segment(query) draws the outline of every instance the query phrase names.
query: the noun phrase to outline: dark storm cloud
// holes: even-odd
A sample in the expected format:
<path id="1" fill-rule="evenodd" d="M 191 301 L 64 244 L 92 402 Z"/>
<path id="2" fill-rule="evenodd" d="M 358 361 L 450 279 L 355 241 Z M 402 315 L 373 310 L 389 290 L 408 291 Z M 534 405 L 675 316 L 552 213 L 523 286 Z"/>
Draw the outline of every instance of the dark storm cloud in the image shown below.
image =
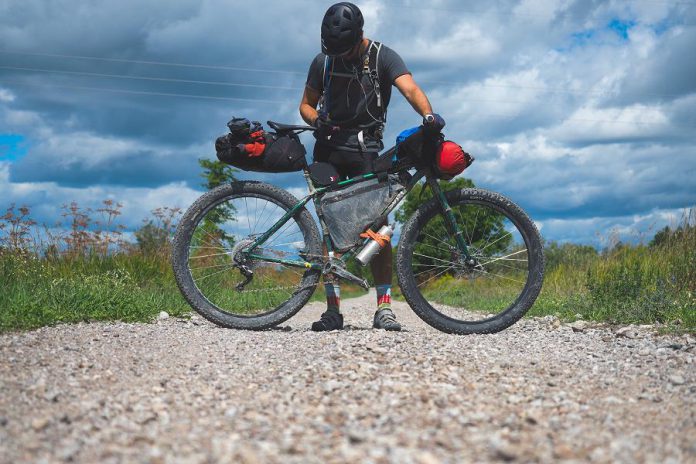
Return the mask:
<path id="1" fill-rule="evenodd" d="M 149 151 L 129 152 L 129 153 L 93 164 L 77 158 L 74 162 L 62 163 L 47 153 L 43 156 L 33 156 L 23 162 L 16 163 L 10 171 L 10 182 L 54 182 L 67 187 L 84 187 L 92 185 L 108 185 L 150 187 L 181 181 L 185 181 L 188 185 L 195 187 L 202 183 L 196 156 L 191 155 L 175 156 L 177 155 L 162 156 L 157 152 Z"/>
<path id="2" fill-rule="evenodd" d="M 503 191 L 552 226 L 553 233 L 574 240 L 582 234 L 564 223 L 589 228 L 608 223 L 593 217 L 613 218 L 627 225 L 632 214 L 654 214 L 693 204 L 696 193 L 691 185 L 696 163 L 693 41 L 696 8 L 686 2 L 513 0 L 485 3 L 446 1 L 424 2 L 371 0 L 359 3 L 366 17 L 366 33 L 398 51 L 435 106 L 448 119 L 447 136 L 466 144 L 480 159 L 467 173 L 481 185 Z M 319 23 L 329 1 L 264 2 L 261 6 L 233 0 L 120 1 L 29 0 L 0 3 L 0 50 L 25 53 L 0 53 L 0 134 L 23 135 L 28 154 L 0 167 L 0 190 L 9 201 L 77 198 L 87 202 L 105 195 L 119 195 L 131 208 L 129 223 L 136 224 L 149 208 L 192 200 L 200 183 L 197 158 L 214 158 L 212 144 L 232 115 L 300 123 L 297 108 L 309 62 L 319 49 Z M 418 124 L 418 117 L 396 92 L 392 101 L 386 143 L 391 144 L 400 130 Z M 239 178 L 254 178 L 290 187 L 301 196 L 302 176 L 240 173 Z"/>

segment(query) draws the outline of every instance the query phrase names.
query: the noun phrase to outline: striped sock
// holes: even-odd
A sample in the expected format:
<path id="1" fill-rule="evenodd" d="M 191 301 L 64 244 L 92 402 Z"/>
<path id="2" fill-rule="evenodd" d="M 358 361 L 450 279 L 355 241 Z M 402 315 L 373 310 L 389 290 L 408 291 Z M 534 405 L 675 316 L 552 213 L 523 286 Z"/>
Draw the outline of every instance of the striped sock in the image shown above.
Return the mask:
<path id="1" fill-rule="evenodd" d="M 385 285 L 376 285 L 377 297 L 377 302 L 378 310 L 383 309 L 391 309 L 391 287 L 390 283 Z"/>
<path id="2" fill-rule="evenodd" d="M 333 283 L 324 283 L 325 290 L 327 303 L 327 310 L 337 312 L 335 313 L 340 313 L 340 285 Z"/>

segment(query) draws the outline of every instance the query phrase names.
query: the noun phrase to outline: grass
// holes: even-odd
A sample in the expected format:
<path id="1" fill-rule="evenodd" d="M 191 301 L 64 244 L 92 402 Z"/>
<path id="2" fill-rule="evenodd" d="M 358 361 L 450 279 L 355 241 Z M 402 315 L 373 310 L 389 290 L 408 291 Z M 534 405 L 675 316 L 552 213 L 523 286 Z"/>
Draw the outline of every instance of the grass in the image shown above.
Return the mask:
<path id="1" fill-rule="evenodd" d="M 590 247 L 569 244 L 563 245 L 551 244 L 546 247 L 547 267 L 542 293 L 526 316 L 554 315 L 565 321 L 583 320 L 615 323 L 662 324 L 665 330 L 680 332 L 696 332 L 696 224 L 693 209 L 677 228 L 658 241 L 654 240 L 648 245 L 626 245 L 619 243 L 600 253 Z M 501 290 L 483 287 L 471 288 L 467 281 L 447 276 L 429 285 L 425 291 L 428 298 L 439 303 L 486 311 L 486 304 L 495 301 Z"/>
<path id="2" fill-rule="evenodd" d="M 29 329 L 66 322 L 117 320 L 132 322 L 152 321 L 162 310 L 173 316 L 187 316 L 191 310 L 176 286 L 168 256 L 169 241 L 178 211 L 162 208 L 154 211 L 153 216 L 137 234 L 138 244 L 123 242 L 113 220 L 120 214 L 119 205 L 107 201 L 104 208 L 97 210 L 104 218 L 101 229 L 90 229 L 89 213 L 73 204 L 64 208 L 69 227 L 67 235 L 57 238 L 47 233 L 50 242 L 44 243 L 31 234 L 37 224 L 30 219 L 28 207 L 11 208 L 0 219 L 0 332 Z M 589 246 L 550 243 L 545 248 L 547 264 L 544 288 L 527 316 L 555 315 L 566 322 L 578 319 L 615 323 L 662 324 L 668 331 L 696 332 L 696 214 L 693 209 L 677 228 L 660 230 L 649 244 L 625 245 L 618 242 L 600 252 Z M 485 312 L 493 309 L 508 296 L 511 288 L 490 285 L 487 281 L 471 283 L 446 274 L 429 284 L 424 292 L 428 300 L 453 306 L 463 306 Z M 217 282 L 212 278 L 209 284 L 221 290 L 209 294 L 221 304 L 231 303 L 230 278 L 220 275 Z M 362 288 L 343 282 L 341 286 L 342 299 L 364 295 Z M 266 306 L 285 299 L 285 294 L 267 296 Z M 311 301 L 324 301 L 324 293 L 320 283 Z M 240 312 L 254 307 L 254 300 L 240 300 Z M 370 279 L 369 272 L 356 267 L 353 271 Z M 403 299 L 398 287 L 394 286 L 393 299 Z M 273 278 L 273 284 L 282 285 L 283 276 Z"/>
<path id="3" fill-rule="evenodd" d="M 0 294 L 0 331 L 23 330 L 65 322 L 73 322 L 108 320 L 120 320 L 129 322 L 150 321 L 162 310 L 174 316 L 182 316 L 191 311 L 174 282 L 172 273 L 166 261 L 158 257 L 150 257 L 139 255 L 117 255 L 108 257 L 70 258 L 60 258 L 56 260 L 38 259 L 31 255 L 13 255 L 0 253 L 0 279 L 3 283 L 3 290 Z"/>

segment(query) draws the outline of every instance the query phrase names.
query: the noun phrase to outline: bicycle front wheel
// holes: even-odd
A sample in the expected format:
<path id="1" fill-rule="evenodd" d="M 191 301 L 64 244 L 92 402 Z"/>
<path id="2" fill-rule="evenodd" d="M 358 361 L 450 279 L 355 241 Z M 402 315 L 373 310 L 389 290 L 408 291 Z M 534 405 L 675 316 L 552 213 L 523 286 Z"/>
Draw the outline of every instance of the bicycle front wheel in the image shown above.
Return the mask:
<path id="1" fill-rule="evenodd" d="M 435 198 L 422 205 L 404 226 L 399 243 L 397 257 L 397 275 L 403 295 L 416 314 L 433 327 L 448 333 L 465 334 L 498 332 L 510 326 L 522 317 L 533 304 L 542 287 L 544 263 L 541 240 L 536 226 L 520 208 L 500 194 L 480 189 L 463 189 L 445 192 L 458 228 L 469 249 L 469 259 L 460 251 L 455 238 L 447 226 L 440 203 Z"/>
<path id="2" fill-rule="evenodd" d="M 209 320 L 223 327 L 258 330 L 277 325 L 293 315 L 307 303 L 319 281 L 320 271 L 292 266 L 286 262 L 305 262 L 321 256 L 319 232 L 309 212 L 304 207 L 298 211 L 259 247 L 250 252 L 249 246 L 299 202 L 290 193 L 268 184 L 246 181 L 222 185 L 205 194 L 194 203 L 181 219 L 173 241 L 172 262 L 177 283 L 185 298 L 196 311 Z"/>

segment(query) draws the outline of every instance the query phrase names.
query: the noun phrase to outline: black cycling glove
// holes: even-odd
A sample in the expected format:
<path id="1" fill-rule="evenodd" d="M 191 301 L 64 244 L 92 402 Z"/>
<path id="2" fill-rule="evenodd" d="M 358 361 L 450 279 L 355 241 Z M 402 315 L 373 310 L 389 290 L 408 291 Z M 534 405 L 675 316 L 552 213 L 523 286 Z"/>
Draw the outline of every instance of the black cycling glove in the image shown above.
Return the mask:
<path id="1" fill-rule="evenodd" d="M 442 130 L 445 127 L 446 123 L 442 117 L 438 114 L 426 114 L 423 119 L 423 126 L 430 129 L 438 131 Z"/>
<path id="2" fill-rule="evenodd" d="M 313 125 L 321 132 L 332 132 L 337 127 L 333 125 L 326 114 L 321 114 L 321 112 L 315 120 Z"/>

